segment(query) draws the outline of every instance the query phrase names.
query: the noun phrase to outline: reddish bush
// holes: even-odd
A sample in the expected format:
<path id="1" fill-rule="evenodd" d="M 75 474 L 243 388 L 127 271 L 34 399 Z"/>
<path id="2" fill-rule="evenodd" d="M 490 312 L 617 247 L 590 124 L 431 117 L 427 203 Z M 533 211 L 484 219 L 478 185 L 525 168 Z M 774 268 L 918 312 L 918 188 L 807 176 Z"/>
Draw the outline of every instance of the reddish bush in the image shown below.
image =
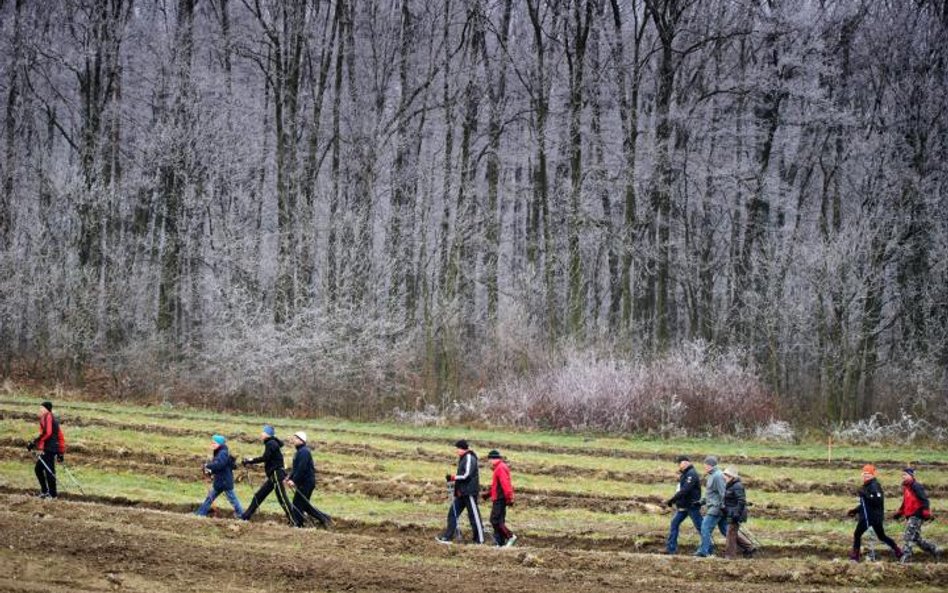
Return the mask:
<path id="1" fill-rule="evenodd" d="M 506 424 L 556 429 L 673 434 L 689 432 L 744 433 L 772 420 L 777 410 L 775 397 L 758 378 L 753 367 L 734 352 L 716 353 L 702 343 L 693 343 L 652 362 L 629 361 L 573 350 L 568 351 L 560 362 L 529 376 L 513 379 L 480 394 L 487 419 Z"/>

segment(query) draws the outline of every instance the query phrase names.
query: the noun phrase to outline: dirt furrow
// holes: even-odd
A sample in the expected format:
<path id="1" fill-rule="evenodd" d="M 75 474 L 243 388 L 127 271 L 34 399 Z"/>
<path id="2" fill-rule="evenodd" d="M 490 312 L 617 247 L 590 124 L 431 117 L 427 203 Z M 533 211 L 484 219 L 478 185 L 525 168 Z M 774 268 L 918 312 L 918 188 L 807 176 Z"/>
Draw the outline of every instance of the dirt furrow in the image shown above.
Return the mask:
<path id="1" fill-rule="evenodd" d="M 483 446 L 510 451 L 571 455 L 599 458 L 612 458 L 646 460 L 672 460 L 675 455 L 623 449 L 607 449 L 599 447 L 574 447 L 495 441 Z M 771 465 L 790 468 L 837 469 L 843 464 L 850 463 L 857 465 L 870 461 L 879 468 L 897 470 L 913 460 L 877 458 L 869 460 L 840 458 L 831 462 L 820 459 L 805 459 L 783 456 L 742 456 L 729 459 L 740 464 Z M 82 416 L 83 411 L 98 411 L 105 414 L 110 412 L 104 409 L 91 407 L 81 407 L 76 417 L 64 416 L 62 420 L 64 426 L 97 426 L 163 434 L 170 436 L 206 436 L 208 432 L 154 424 L 124 423 Z M 413 445 L 420 443 L 436 444 L 450 450 L 450 441 L 440 437 L 378 432 L 339 427 L 319 427 L 321 432 L 346 434 L 409 443 Z M 162 420 L 185 419 L 202 419 L 179 413 L 139 413 L 140 416 Z M 20 411 L 0 410 L 0 419 L 11 419 L 35 421 L 35 414 Z M 917 464 L 932 469 L 948 468 L 948 461 L 931 461 Z M 256 442 L 256 434 L 237 434 L 229 437 L 240 442 Z M 22 405 L 22 402 L 0 400 L 0 405 L 11 404 Z M 69 408 L 69 404 L 60 404 L 61 408 Z"/>

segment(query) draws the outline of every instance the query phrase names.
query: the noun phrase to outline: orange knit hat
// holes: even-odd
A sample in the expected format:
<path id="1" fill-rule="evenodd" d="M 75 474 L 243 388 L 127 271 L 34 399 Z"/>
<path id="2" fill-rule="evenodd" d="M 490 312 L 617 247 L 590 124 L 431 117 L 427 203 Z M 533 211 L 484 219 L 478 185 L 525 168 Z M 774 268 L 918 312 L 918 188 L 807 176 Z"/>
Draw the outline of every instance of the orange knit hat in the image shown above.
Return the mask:
<path id="1" fill-rule="evenodd" d="M 862 472 L 865 473 L 875 476 L 877 473 L 876 467 L 871 464 L 867 464 L 862 467 Z"/>

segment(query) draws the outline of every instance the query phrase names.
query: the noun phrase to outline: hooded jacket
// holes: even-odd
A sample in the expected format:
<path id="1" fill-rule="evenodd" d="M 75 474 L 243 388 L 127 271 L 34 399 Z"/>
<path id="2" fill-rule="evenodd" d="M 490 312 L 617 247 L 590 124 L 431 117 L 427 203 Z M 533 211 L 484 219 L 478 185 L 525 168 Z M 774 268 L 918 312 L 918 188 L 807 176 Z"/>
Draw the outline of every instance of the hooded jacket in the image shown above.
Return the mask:
<path id="1" fill-rule="evenodd" d="M 284 458 L 281 449 L 284 443 L 275 437 L 268 437 L 264 442 L 264 451 L 261 456 L 246 460 L 246 464 L 250 465 L 263 463 L 265 473 L 268 479 L 273 479 L 273 474 L 277 473 L 277 479 L 283 479 L 285 476 L 285 467 Z"/>
<path id="2" fill-rule="evenodd" d="M 472 451 L 468 449 L 459 459 L 457 470 L 455 477 L 455 496 L 472 496 L 476 498 L 479 493 L 479 481 L 478 460 L 476 454 Z"/>
<path id="3" fill-rule="evenodd" d="M 213 460 L 204 466 L 214 475 L 213 486 L 218 492 L 230 490 L 234 489 L 233 468 L 234 462 L 230 455 L 227 445 L 220 445 L 215 451 Z"/>
<path id="4" fill-rule="evenodd" d="M 869 525 L 882 523 L 884 519 L 884 494 L 881 486 L 875 477 L 864 483 L 858 491 L 858 495 L 860 503 L 854 510 L 857 517 L 862 520 L 866 521 Z"/>
<path id="5" fill-rule="evenodd" d="M 689 465 L 686 469 L 680 473 L 678 486 L 675 494 L 671 500 L 671 504 L 680 510 L 687 510 L 692 507 L 700 505 L 701 493 L 701 484 L 700 477 L 693 465 Z"/>
<path id="6" fill-rule="evenodd" d="M 741 523 L 747 520 L 746 499 L 746 495 L 744 487 L 739 478 L 735 478 L 727 483 L 724 499 L 725 515 L 731 523 Z"/>
<path id="7" fill-rule="evenodd" d="M 297 489 L 310 492 L 315 489 L 316 479 L 316 470 L 310 449 L 304 444 L 298 446 L 293 459 L 291 474 L 288 478 L 296 484 Z"/>

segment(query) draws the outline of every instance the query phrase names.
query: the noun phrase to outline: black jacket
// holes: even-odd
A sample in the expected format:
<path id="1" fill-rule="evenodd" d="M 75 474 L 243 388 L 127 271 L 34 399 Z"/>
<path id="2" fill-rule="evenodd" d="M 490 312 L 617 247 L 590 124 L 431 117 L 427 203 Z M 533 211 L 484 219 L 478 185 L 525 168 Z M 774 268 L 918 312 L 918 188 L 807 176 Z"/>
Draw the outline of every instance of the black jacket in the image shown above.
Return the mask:
<path id="1" fill-rule="evenodd" d="M 858 519 L 866 520 L 869 525 L 883 522 L 885 513 L 884 506 L 884 494 L 881 486 L 875 478 L 867 482 L 865 482 L 858 492 L 860 503 L 854 510 Z"/>
<path id="2" fill-rule="evenodd" d="M 277 479 L 282 479 L 285 475 L 284 466 L 284 458 L 281 450 L 283 443 L 275 437 L 268 437 L 264 442 L 264 451 L 262 455 L 258 457 L 246 460 L 246 465 L 264 463 L 264 470 L 268 479 L 273 479 L 273 474 L 277 473 Z"/>
<path id="3" fill-rule="evenodd" d="M 458 468 L 455 477 L 455 492 L 456 496 L 472 496 L 476 499 L 479 495 L 479 482 L 478 459 L 474 452 L 469 450 L 459 458 Z"/>
<path id="4" fill-rule="evenodd" d="M 735 478 L 726 484 L 724 503 L 725 515 L 730 523 L 741 523 L 747 520 L 746 496 L 745 490 L 739 478 Z"/>
<path id="5" fill-rule="evenodd" d="M 316 471 L 315 464 L 310 451 L 308 447 L 304 444 L 297 447 L 297 451 L 293 459 L 292 468 L 289 478 L 295 483 L 298 489 L 307 489 L 311 491 L 315 487 L 316 481 Z"/>
<path id="6" fill-rule="evenodd" d="M 701 479 L 693 465 L 689 465 L 685 470 L 680 473 L 678 488 L 670 503 L 677 508 L 683 510 L 687 510 L 691 508 L 700 506 L 701 494 Z"/>

